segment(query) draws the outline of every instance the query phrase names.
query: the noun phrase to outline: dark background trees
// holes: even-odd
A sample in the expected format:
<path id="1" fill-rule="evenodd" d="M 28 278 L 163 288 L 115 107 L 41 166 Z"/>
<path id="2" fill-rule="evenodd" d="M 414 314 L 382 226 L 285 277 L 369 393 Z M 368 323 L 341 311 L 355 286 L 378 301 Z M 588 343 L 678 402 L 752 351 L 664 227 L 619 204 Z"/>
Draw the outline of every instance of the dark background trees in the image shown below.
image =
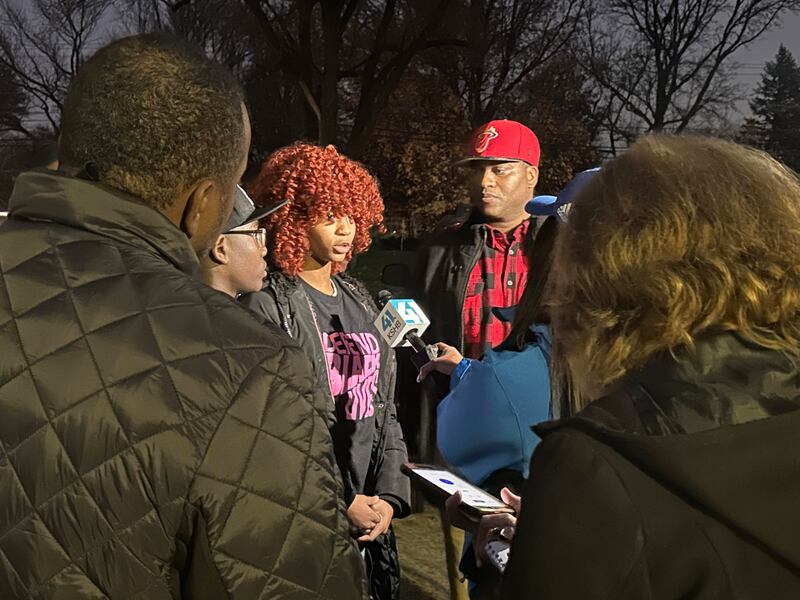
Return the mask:
<path id="1" fill-rule="evenodd" d="M 57 137 L 62 99 L 70 79 L 83 60 L 105 41 L 125 33 L 170 30 L 189 39 L 236 72 L 246 89 L 253 122 L 251 174 L 270 151 L 298 139 L 335 144 L 345 153 L 366 163 L 379 176 L 390 214 L 399 217 L 397 223 L 414 232 L 433 224 L 437 213 L 450 209 L 463 198 L 459 174 L 451 168 L 473 127 L 491 118 L 516 118 L 535 129 L 543 146 L 539 192 L 557 192 L 575 171 L 593 165 L 647 130 L 714 130 L 740 96 L 732 76 L 732 53 L 774 26 L 784 12 L 798 7 L 798 0 L 283 0 L 0 0 L 0 143 L 3 156 L 28 153 L 33 140 Z"/>
<path id="2" fill-rule="evenodd" d="M 0 63 L 0 210 L 2 210 L 4 199 L 10 195 L 14 177 L 17 171 L 22 167 L 19 163 L 19 158 L 23 152 L 24 139 L 15 139 L 22 126 L 22 120 L 26 114 L 26 100 L 24 94 L 15 80 L 14 74 L 4 65 Z"/>
<path id="3" fill-rule="evenodd" d="M 412 62 L 421 51 L 437 45 L 458 44 L 459 40 L 444 40 L 440 35 L 447 12 L 454 0 L 300 0 L 292 1 L 270 0 L 244 0 L 262 30 L 266 49 L 276 58 L 278 67 L 286 79 L 301 89 L 305 114 L 303 137 L 315 139 L 321 144 L 336 143 L 352 157 L 361 157 L 382 111 Z"/>
<path id="4" fill-rule="evenodd" d="M 14 73 L 4 64 L 0 63 L 0 134 L 16 133 L 22 131 L 24 128 L 22 121 L 26 114 L 26 97 L 18 82 Z"/>
<path id="5" fill-rule="evenodd" d="M 515 112 L 515 106 L 524 101 L 526 85 L 539 73 L 568 54 L 581 20 L 589 4 L 588 0 L 460 0 L 454 2 L 448 18 L 448 26 L 451 37 L 464 39 L 463 43 L 455 47 L 438 48 L 427 53 L 426 60 L 461 98 L 471 126 L 476 127 L 502 113 Z"/>
<path id="6" fill-rule="evenodd" d="M 754 116 L 747 119 L 742 129 L 741 140 L 767 151 L 796 171 L 800 173 L 800 68 L 791 53 L 781 44 L 774 60 L 766 64 L 760 81 L 749 104 Z"/>

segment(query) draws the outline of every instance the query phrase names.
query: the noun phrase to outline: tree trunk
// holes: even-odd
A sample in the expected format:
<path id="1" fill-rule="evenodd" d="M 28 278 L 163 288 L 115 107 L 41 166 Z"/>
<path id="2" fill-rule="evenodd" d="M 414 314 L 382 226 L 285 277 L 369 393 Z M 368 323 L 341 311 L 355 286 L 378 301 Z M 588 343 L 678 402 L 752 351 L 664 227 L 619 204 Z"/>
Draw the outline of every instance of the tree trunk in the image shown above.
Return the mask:
<path id="1" fill-rule="evenodd" d="M 319 143 L 324 145 L 337 143 L 338 127 L 338 92 L 340 47 L 341 43 L 340 20 L 340 3 L 333 0 L 322 2 L 323 62 L 324 60 L 321 90 L 319 137 Z"/>
<path id="2" fill-rule="evenodd" d="M 304 137 L 311 140 L 320 139 L 322 135 L 321 126 L 321 113 L 318 88 L 314 80 L 313 57 L 311 51 L 311 34 L 313 26 L 313 11 L 316 0 L 300 0 L 298 11 L 298 45 L 296 62 L 289 57 L 284 57 L 283 61 L 289 68 L 284 67 L 283 71 L 287 76 L 297 78 L 297 82 L 303 93 L 304 100 L 303 121 Z"/>

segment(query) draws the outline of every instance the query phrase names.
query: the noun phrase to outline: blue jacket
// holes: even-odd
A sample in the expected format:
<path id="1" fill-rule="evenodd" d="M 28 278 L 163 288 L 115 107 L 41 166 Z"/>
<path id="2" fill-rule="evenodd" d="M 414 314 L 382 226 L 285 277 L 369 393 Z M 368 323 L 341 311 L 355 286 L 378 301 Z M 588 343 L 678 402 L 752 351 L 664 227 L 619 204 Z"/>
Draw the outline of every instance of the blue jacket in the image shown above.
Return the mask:
<path id="1" fill-rule="evenodd" d="M 530 457 L 540 438 L 530 429 L 533 425 L 551 419 L 549 365 L 551 348 L 549 327 L 536 325 L 531 328 L 534 334 L 533 340 L 525 344 L 521 350 L 497 348 L 487 352 L 481 360 L 463 361 L 451 376 L 451 391 L 440 403 L 437 410 L 437 442 L 441 453 L 447 462 L 458 470 L 469 482 L 480 486 L 491 474 L 500 469 L 517 469 L 527 479 Z"/>

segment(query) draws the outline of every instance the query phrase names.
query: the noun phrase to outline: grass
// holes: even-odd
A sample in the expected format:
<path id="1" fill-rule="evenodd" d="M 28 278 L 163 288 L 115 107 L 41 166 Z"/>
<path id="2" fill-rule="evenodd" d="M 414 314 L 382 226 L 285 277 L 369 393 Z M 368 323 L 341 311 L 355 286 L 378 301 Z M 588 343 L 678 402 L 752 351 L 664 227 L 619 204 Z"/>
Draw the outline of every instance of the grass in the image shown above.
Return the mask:
<path id="1" fill-rule="evenodd" d="M 445 552 L 439 516 L 439 512 L 428 506 L 424 512 L 415 513 L 404 519 L 393 522 L 398 541 L 398 550 L 401 567 L 401 599 L 406 600 L 445 600 L 450 598 L 445 560 Z"/>

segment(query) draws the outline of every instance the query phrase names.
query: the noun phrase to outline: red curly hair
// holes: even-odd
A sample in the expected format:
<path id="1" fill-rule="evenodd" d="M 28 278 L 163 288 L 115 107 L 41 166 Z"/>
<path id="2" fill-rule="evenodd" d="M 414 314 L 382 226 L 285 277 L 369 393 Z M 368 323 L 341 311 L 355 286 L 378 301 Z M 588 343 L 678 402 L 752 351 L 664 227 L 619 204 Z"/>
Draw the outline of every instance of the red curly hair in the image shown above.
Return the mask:
<path id="1" fill-rule="evenodd" d="M 287 275 L 297 275 L 310 248 L 308 233 L 312 227 L 332 214 L 336 217 L 348 216 L 355 222 L 356 232 L 351 249 L 344 262 L 332 264 L 332 274 L 343 270 L 354 254 L 363 253 L 371 244 L 370 228 L 377 225 L 382 233 L 384 204 L 376 180 L 363 165 L 341 155 L 332 144 L 326 147 L 300 142 L 278 150 L 268 157 L 248 191 L 256 204 L 262 206 L 288 199 L 286 205 L 265 219 L 269 234 L 270 262 Z"/>

